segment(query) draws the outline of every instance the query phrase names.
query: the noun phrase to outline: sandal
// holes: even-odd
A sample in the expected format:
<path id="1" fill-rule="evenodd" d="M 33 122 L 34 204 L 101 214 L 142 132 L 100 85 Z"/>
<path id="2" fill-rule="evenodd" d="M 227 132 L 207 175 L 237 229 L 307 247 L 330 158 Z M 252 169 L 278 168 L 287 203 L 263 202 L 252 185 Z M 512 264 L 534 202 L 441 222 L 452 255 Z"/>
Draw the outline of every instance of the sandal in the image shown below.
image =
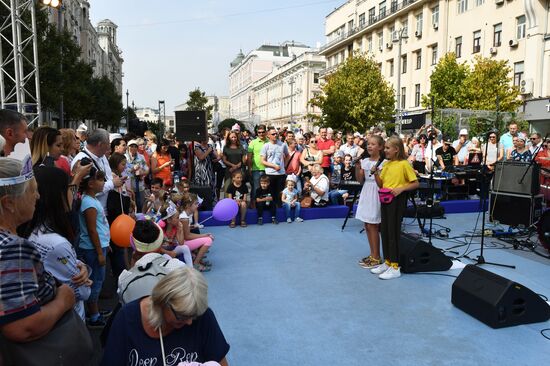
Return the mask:
<path id="1" fill-rule="evenodd" d="M 243 220 L 243 222 L 242 220 L 240 226 L 244 228 L 245 227 L 247 227 L 247 225 L 246 221 Z"/>
<path id="2" fill-rule="evenodd" d="M 211 267 L 212 265 L 212 263 L 208 260 L 202 260 L 201 259 L 200 264 L 207 267 Z"/>
<path id="3" fill-rule="evenodd" d="M 199 264 L 195 264 L 193 265 L 194 269 L 195 269 L 200 272 L 209 272 L 211 269 L 211 267 L 209 267 Z"/>
<path id="4" fill-rule="evenodd" d="M 231 228 L 235 228 L 236 227 L 236 223 L 233 221 L 232 221 L 229 226 Z"/>

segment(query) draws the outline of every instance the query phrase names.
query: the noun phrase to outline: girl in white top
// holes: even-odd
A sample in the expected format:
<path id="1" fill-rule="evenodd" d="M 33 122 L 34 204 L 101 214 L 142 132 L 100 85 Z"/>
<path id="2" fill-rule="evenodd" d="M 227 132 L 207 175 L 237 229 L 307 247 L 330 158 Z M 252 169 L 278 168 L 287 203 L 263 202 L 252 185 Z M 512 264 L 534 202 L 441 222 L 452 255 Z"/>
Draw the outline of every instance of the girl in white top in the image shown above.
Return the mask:
<path id="1" fill-rule="evenodd" d="M 368 139 L 367 146 L 367 150 L 370 156 L 357 162 L 356 167 L 356 176 L 359 181 L 364 183 L 359 197 L 359 201 L 355 217 L 364 222 L 364 227 L 368 239 L 370 250 L 370 255 L 360 260 L 359 263 L 363 268 L 374 268 L 380 264 L 380 246 L 379 227 L 381 220 L 381 208 L 378 193 L 378 188 L 373 171 L 382 169 L 382 163 L 383 159 L 382 152 L 384 148 L 384 141 L 380 136 L 374 135 Z"/>

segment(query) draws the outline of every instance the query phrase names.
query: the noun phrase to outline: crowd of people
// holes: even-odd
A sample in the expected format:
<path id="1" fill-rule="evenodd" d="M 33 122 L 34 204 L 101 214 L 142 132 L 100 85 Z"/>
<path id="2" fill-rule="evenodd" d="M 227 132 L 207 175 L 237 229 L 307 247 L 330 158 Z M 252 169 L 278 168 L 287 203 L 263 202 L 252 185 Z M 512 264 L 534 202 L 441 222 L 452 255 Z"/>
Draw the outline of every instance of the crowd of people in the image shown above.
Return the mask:
<path id="1" fill-rule="evenodd" d="M 253 134 L 236 125 L 199 142 L 179 141 L 172 133 L 158 138 L 149 130 L 143 136 L 111 134 L 101 128 L 89 131 L 85 124 L 74 130 L 42 126 L 31 131 L 24 116 L 10 110 L 0 110 L 0 150 L 5 157 L 14 151 L 16 144 L 30 140 L 31 157 L 23 161 L 0 156 L 0 274 L 0 331 L 7 344 L 33 344 L 48 357 L 43 345 L 50 344 L 62 320 L 73 313 L 71 330 L 84 323 L 91 328 L 104 328 L 105 349 L 103 365 L 158 364 L 168 356 L 185 351 L 184 360 L 191 363 L 213 361 L 226 366 L 229 347 L 208 304 L 206 279 L 201 274 L 214 268 L 207 254 L 213 249 L 214 235 L 202 232 L 204 228 L 198 219 L 198 210 L 210 210 L 217 201 L 227 198 L 237 201 L 238 213 L 229 223 L 230 228 L 247 227 L 247 212 L 257 211 L 257 224 L 262 225 L 265 219 L 277 225 L 277 208 L 284 208 L 286 223 L 301 222 L 304 209 L 345 203 L 351 195 L 360 192 L 355 217 L 364 223 L 370 251 L 358 264 L 385 280 L 400 278 L 399 239 L 408 193 L 419 187 L 418 175 L 434 170 L 451 171 L 457 166 L 486 163 L 490 169 L 501 159 L 528 161 L 535 156 L 542 166 L 550 165 L 550 148 L 537 132 L 530 135 L 530 144 L 514 122 L 500 138 L 493 131 L 483 146 L 463 128 L 455 142 L 432 126 L 423 127 L 416 136 L 390 135 L 377 127 L 365 132 L 342 132 L 322 127 L 315 133 L 257 125 Z M 98 300 L 105 280 L 107 260 L 118 285 L 120 306 L 115 309 L 100 309 Z M 136 220 L 128 248 L 112 241 L 110 227 L 123 215 L 129 215 Z M 79 349 L 63 346 L 61 339 L 47 352 L 87 363 L 92 343 L 82 339 Z M 15 365 L 26 355 L 11 346 L 3 351 Z M 144 280 L 141 271 L 157 271 L 154 280 Z M 78 340 L 78 334 L 69 332 L 67 336 Z"/>

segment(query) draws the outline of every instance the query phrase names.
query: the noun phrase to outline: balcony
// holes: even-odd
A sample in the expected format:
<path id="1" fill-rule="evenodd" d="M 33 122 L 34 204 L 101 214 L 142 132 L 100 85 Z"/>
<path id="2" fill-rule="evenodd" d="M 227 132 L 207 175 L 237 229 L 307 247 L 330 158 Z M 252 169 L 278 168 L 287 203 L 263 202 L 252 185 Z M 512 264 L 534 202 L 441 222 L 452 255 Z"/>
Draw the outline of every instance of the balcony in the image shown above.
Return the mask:
<path id="1" fill-rule="evenodd" d="M 373 17 L 369 17 L 364 23 L 360 23 L 358 26 L 347 32 L 328 42 L 319 49 L 319 53 L 322 54 L 326 50 L 359 32 L 366 28 L 373 26 L 378 23 L 387 18 L 399 12 L 403 9 L 410 5 L 421 0 L 403 0 L 402 2 L 398 2 L 392 3 L 389 9 L 386 8 L 384 11 Z"/>

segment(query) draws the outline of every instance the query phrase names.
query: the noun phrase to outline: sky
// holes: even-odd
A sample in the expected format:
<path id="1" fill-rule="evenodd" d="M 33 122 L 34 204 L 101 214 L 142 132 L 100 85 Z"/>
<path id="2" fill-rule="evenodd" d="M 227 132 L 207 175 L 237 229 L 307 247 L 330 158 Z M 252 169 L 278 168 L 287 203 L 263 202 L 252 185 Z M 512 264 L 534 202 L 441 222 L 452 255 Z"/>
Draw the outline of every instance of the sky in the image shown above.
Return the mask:
<path id="1" fill-rule="evenodd" d="M 229 65 L 241 48 L 245 54 L 265 43 L 278 44 L 288 40 L 303 43 L 312 47 L 325 43 L 324 31 L 325 17 L 335 8 L 343 4 L 346 0 L 280 0 L 276 1 L 246 0 L 89 0 L 91 21 L 95 25 L 101 20 L 108 18 L 118 25 L 117 42 L 124 58 L 123 71 L 123 89 L 129 91 L 129 103 L 135 102 L 136 107 L 158 107 L 158 100 L 166 100 L 166 115 L 173 115 L 174 106 L 187 102 L 189 92 L 198 87 L 208 95 L 228 96 Z M 127 98 L 123 95 L 124 105 Z"/>

